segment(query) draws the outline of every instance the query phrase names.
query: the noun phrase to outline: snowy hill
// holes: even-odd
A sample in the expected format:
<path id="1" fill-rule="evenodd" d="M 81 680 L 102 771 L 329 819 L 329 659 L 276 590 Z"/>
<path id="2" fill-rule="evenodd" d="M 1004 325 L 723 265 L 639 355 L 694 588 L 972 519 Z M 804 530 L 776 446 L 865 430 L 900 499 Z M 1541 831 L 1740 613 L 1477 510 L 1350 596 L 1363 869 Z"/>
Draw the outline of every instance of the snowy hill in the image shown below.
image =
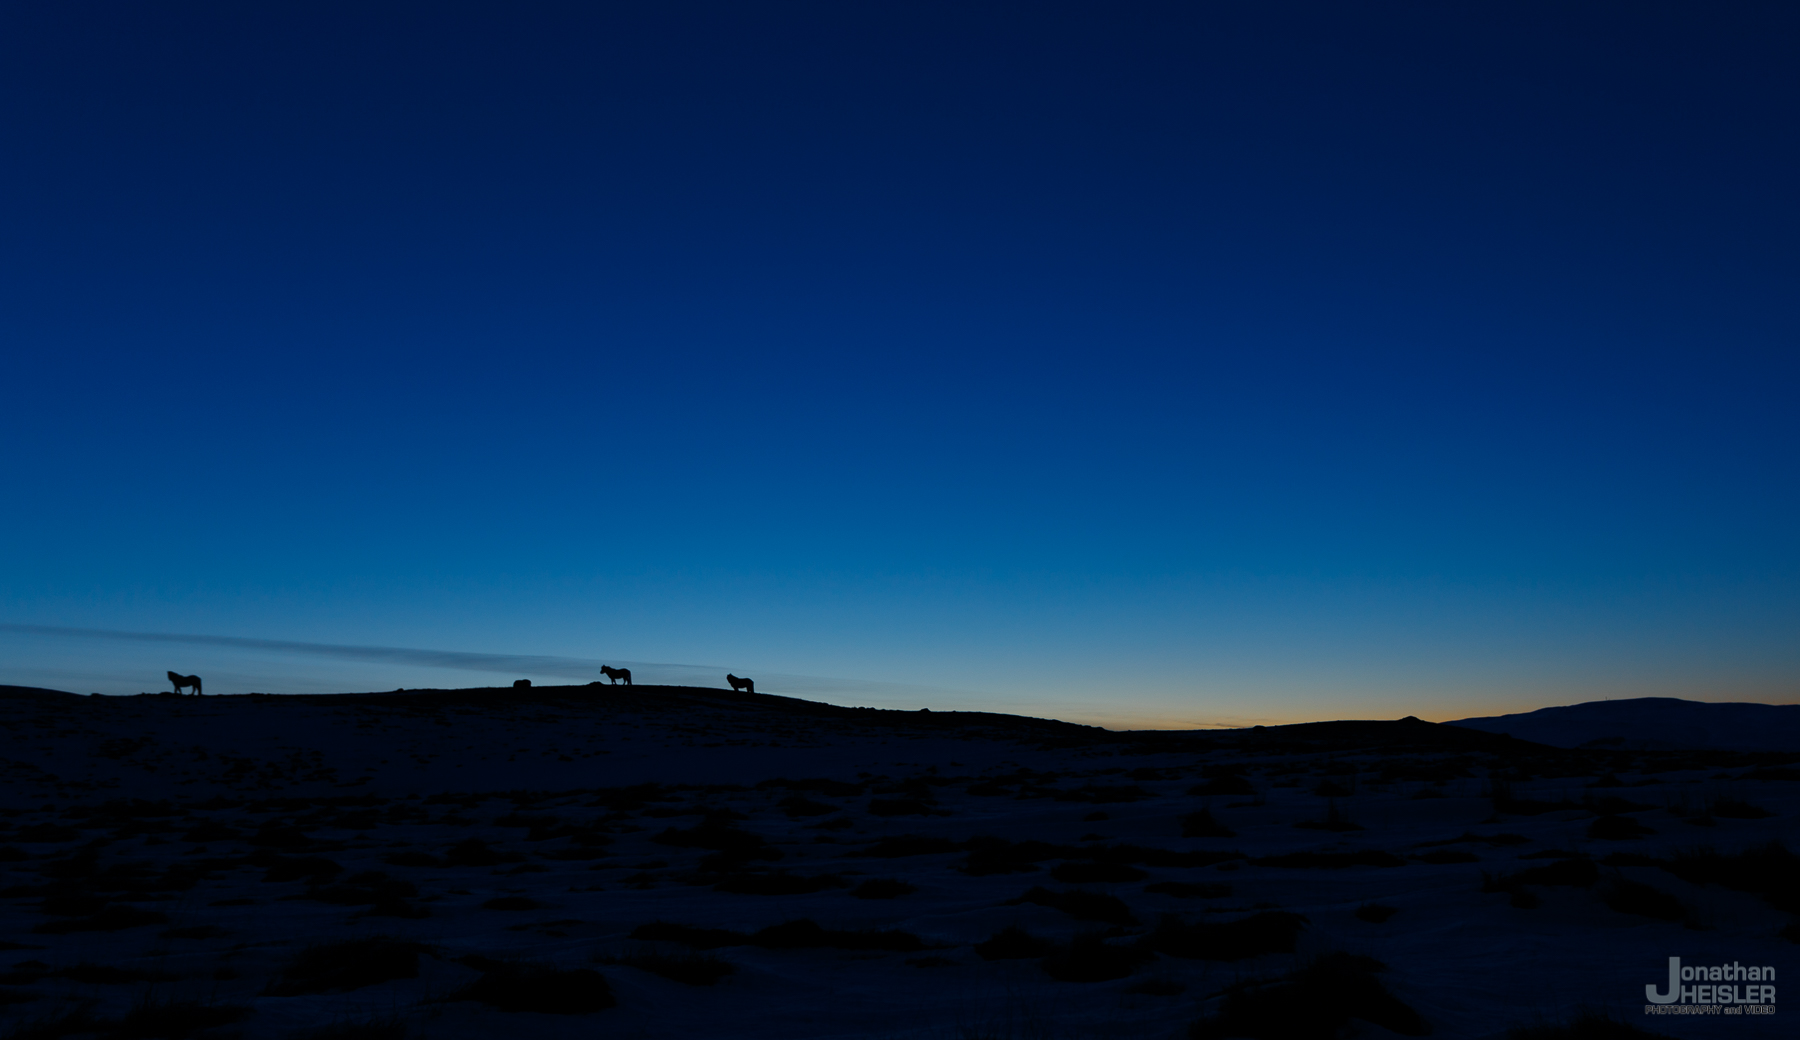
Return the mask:
<path id="1" fill-rule="evenodd" d="M 1527 713 L 1457 720 L 1447 724 L 1511 736 L 1564 749 L 1585 746 L 1639 749 L 1707 749 L 1745 751 L 1800 751 L 1800 705 L 1775 705 L 1755 703 L 1709 703 L 1670 698 L 1634 698 L 1546 708 Z"/>
<path id="2" fill-rule="evenodd" d="M 971 712 L 878 711 L 721 690 L 643 686 L 415 691 L 327 696 L 90 697 L 0 685 L 0 966 L 0 1037 L 157 1036 L 254 1040 L 484 1040 L 496 1036 L 689 1040 L 950 1040 L 957 1037 L 1430 1036 L 1490 1040 L 1594 1006 L 1680 1040 L 1768 1040 L 1793 1033 L 1775 1016 L 1644 1018 L 1645 985 L 1667 979 L 1667 963 L 1789 965 L 1800 838 L 1800 756 L 1562 748 L 1409 718 L 1192 733 L 1119 733 L 1050 720 Z"/>

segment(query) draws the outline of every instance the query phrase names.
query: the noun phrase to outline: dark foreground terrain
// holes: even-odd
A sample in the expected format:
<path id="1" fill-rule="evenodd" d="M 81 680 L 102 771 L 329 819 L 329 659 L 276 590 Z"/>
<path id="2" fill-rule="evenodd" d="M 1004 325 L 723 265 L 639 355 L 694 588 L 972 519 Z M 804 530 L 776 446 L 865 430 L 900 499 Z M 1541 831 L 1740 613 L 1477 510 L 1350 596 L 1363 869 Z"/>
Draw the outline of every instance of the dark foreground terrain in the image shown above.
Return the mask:
<path id="1" fill-rule="evenodd" d="M 1001 715 L 857 710 L 710 689 L 600 686 L 295 697 L 89 697 L 0 686 L 0 1037 L 905 1037 L 910 1038 L 1504 1036 L 1793 1036 L 1783 1015 L 1645 1016 L 1644 986 L 1666 982 L 1668 961 L 1776 966 L 1780 988 L 1800 966 L 1800 861 L 1794 857 L 1800 754 L 1553 747 L 1421 721 L 1328 723 L 1204 734 L 1131 734 Z M 1613 1024 L 1564 1029 L 1585 1012 L 1613 1016 Z"/>

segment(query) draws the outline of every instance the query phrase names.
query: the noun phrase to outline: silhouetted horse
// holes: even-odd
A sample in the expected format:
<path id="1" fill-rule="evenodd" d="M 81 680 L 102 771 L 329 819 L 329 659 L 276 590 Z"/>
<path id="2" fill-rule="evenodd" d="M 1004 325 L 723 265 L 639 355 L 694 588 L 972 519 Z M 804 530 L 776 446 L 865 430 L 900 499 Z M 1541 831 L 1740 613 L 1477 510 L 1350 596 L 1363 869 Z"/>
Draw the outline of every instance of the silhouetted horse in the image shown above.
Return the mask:
<path id="1" fill-rule="evenodd" d="M 201 677 L 195 675 L 183 676 L 173 671 L 168 671 L 167 676 L 174 686 L 174 693 L 179 695 L 184 687 L 192 687 L 195 696 L 202 695 Z"/>
<path id="2" fill-rule="evenodd" d="M 602 666 L 600 670 L 610 683 L 616 683 L 621 680 L 627 685 L 632 685 L 632 676 L 629 668 L 613 668 L 609 666 Z"/>
<path id="3" fill-rule="evenodd" d="M 520 689 L 530 688 L 532 684 L 530 679 L 520 679 L 513 682 L 513 688 Z"/>
<path id="4" fill-rule="evenodd" d="M 754 685 L 753 680 L 746 678 L 736 676 L 728 673 L 727 678 L 728 682 L 734 691 L 740 691 L 754 693 Z"/>

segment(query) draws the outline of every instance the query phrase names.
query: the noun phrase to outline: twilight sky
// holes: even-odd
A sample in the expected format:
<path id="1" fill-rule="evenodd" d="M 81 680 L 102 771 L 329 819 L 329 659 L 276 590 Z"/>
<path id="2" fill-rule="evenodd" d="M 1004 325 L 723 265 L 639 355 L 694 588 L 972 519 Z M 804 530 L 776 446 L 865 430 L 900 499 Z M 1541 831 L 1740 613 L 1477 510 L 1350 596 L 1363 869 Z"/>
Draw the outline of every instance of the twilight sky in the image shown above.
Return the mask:
<path id="1" fill-rule="evenodd" d="M 684 4 L 6 3 L 0 20 L 0 681 L 115 693 L 157 689 L 167 668 L 208 676 L 208 692 L 344 690 L 577 678 L 604 661 L 672 682 L 759 676 L 759 687 L 851 703 L 1018 711 L 1117 726 L 1200 726 L 1347 717 L 1457 718 L 1614 696 L 1800 700 L 1800 12 L 1790 4 Z M 172 643 L 93 631 L 208 636 Z"/>

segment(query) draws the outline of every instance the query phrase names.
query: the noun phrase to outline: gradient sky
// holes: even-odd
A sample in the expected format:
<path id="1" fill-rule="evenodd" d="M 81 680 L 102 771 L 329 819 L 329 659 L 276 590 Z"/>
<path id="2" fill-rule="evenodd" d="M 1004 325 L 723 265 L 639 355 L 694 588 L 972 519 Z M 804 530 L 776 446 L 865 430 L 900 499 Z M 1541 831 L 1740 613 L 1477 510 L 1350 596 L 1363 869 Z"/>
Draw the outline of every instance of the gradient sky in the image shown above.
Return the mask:
<path id="1" fill-rule="evenodd" d="M 7 3 L 0 12 L 0 623 L 0 681 L 115 693 L 158 688 L 164 669 L 212 673 L 208 691 L 394 688 L 443 680 L 436 663 L 292 648 L 307 643 L 601 661 L 717 666 L 811 695 L 806 676 L 842 679 L 839 701 L 1020 711 L 1112 725 L 1211 725 L 1342 717 L 1460 718 L 1612 696 L 1800 700 L 1800 161 L 1800 11 L 1790 4 L 682 4 Z M 173 645 L 17 626 L 277 640 Z M 513 676 L 456 671 L 458 686 Z"/>

